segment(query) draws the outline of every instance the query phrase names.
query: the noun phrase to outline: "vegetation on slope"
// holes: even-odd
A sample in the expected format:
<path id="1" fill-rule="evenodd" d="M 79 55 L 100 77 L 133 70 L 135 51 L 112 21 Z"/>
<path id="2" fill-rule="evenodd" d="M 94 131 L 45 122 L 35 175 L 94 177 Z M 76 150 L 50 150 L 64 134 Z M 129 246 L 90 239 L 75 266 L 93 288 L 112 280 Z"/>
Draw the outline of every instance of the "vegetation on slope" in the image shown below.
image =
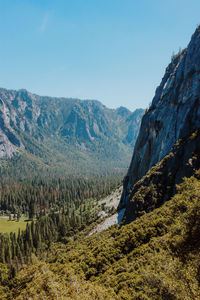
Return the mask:
<path id="1" fill-rule="evenodd" d="M 116 147 L 116 150 L 112 149 L 117 146 L 110 142 L 109 147 L 104 143 L 102 141 L 101 145 L 104 149 L 104 152 L 102 149 L 97 152 L 82 150 L 77 146 L 77 147 L 72 144 L 65 144 L 59 139 L 54 139 L 54 143 L 50 140 L 46 141 L 46 145 L 40 144 L 32 137 L 31 151 L 27 150 L 20 150 L 20 152 L 9 159 L 5 158 L 0 158 L 0 179 L 9 181 L 12 177 L 13 180 L 31 180 L 35 177 L 39 176 L 45 178 L 73 176 L 81 176 L 79 175 L 94 176 L 103 175 L 107 173 L 118 173 L 125 174 L 131 154 L 131 147 L 129 150 L 123 145 Z M 38 149 L 34 150 L 37 145 Z"/>
<path id="2" fill-rule="evenodd" d="M 69 241 L 65 244 L 59 243 L 54 244 L 48 253 L 45 262 L 40 262 L 32 256 L 32 265 L 25 266 L 12 280 L 8 280 L 8 275 L 5 265 L 1 264 L 1 299 L 125 299 L 200 299 L 200 281 L 199 277 L 200 271 L 199 255 L 200 245 L 200 177 L 198 172 L 195 176 L 185 179 L 181 185 L 177 187 L 178 192 L 172 199 L 159 208 L 138 218 L 133 222 L 120 228 L 115 226 L 104 232 L 95 236 L 84 238 L 78 235 L 74 241 Z"/>

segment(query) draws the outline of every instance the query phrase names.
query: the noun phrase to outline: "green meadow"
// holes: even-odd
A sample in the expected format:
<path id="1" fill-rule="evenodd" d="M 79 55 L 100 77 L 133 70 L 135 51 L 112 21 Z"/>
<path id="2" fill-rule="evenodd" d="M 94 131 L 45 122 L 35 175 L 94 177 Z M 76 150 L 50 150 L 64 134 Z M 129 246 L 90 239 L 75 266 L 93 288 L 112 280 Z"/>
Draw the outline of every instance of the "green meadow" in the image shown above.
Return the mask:
<path id="1" fill-rule="evenodd" d="M 0 233 L 8 233 L 13 232 L 17 233 L 19 228 L 22 230 L 24 230 L 26 228 L 26 224 L 31 221 L 27 221 L 28 218 L 24 216 L 25 217 L 21 217 L 19 221 L 9 221 L 9 217 L 7 216 L 0 216 Z"/>

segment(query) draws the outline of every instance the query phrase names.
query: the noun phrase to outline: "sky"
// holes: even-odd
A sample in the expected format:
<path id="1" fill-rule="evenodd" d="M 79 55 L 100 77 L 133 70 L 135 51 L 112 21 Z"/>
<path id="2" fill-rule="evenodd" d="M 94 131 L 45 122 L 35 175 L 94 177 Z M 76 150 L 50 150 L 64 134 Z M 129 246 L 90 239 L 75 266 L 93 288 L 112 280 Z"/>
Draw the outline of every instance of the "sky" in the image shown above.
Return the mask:
<path id="1" fill-rule="evenodd" d="M 0 87 L 11 89 L 26 89 L 31 92 L 41 95 L 69 97 L 84 99 L 97 99 L 110 108 L 124 106 L 133 111 L 137 108 L 144 108 L 148 107 L 171 59 L 172 54 L 186 47 L 196 27 L 200 22 L 200 0 L 194 0 L 102 0 L 0 0 Z"/>

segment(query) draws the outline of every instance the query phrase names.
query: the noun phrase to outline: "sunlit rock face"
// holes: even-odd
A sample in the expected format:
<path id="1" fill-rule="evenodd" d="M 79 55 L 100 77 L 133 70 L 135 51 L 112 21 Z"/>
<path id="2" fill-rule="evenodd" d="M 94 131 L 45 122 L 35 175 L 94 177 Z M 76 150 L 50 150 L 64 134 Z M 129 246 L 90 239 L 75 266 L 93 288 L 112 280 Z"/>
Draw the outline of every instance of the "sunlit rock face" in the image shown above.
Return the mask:
<path id="1" fill-rule="evenodd" d="M 156 90 L 155 96 L 150 107 L 146 112 L 142 120 L 140 131 L 136 143 L 131 163 L 127 175 L 124 180 L 124 189 L 119 207 L 124 207 L 129 201 L 129 196 L 130 190 L 137 181 L 142 178 L 145 174 L 153 165 L 161 160 L 164 156 L 168 154 L 177 140 L 188 135 L 197 128 L 200 128 L 200 27 L 198 27 L 193 35 L 188 47 L 173 57 L 171 62 L 167 68 L 160 85 Z"/>

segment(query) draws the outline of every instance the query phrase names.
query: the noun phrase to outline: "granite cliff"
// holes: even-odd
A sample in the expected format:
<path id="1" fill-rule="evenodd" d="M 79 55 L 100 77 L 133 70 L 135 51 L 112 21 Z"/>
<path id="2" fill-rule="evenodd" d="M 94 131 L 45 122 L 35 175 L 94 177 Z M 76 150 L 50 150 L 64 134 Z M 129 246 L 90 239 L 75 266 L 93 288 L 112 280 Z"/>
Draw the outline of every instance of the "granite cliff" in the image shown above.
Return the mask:
<path id="1" fill-rule="evenodd" d="M 191 162 L 196 152 L 196 160 L 199 161 L 199 140 L 193 141 L 193 147 L 191 143 L 181 144 L 177 153 L 173 148 L 177 141 L 184 139 L 190 141 L 190 138 L 197 129 L 197 136 L 199 135 L 200 121 L 200 27 L 198 27 L 192 37 L 188 47 L 173 57 L 171 62 L 167 68 L 160 85 L 156 90 L 155 96 L 149 108 L 143 117 L 139 134 L 136 142 L 132 159 L 127 175 L 124 180 L 124 187 L 119 208 L 126 207 L 125 218 L 129 221 L 137 217 L 139 211 L 149 211 L 153 209 L 148 203 L 150 197 L 143 199 L 143 205 L 139 204 L 136 199 L 139 194 L 138 189 L 138 185 L 148 186 L 147 182 L 149 174 L 148 171 L 170 153 L 174 156 L 174 161 L 170 160 L 171 167 L 167 169 L 162 167 L 162 174 L 165 173 L 164 177 L 160 176 L 157 180 L 157 184 L 161 181 L 160 185 L 171 184 L 170 193 L 163 193 L 160 199 L 158 206 L 170 198 L 175 193 L 175 184 L 180 182 L 184 176 L 191 176 L 191 169 L 186 168 L 187 163 Z M 169 184 L 169 177 L 171 173 L 174 181 Z M 186 149 L 190 144 L 191 148 Z M 153 184 L 156 181 L 154 177 Z M 185 160 L 187 156 L 187 162 Z"/>

